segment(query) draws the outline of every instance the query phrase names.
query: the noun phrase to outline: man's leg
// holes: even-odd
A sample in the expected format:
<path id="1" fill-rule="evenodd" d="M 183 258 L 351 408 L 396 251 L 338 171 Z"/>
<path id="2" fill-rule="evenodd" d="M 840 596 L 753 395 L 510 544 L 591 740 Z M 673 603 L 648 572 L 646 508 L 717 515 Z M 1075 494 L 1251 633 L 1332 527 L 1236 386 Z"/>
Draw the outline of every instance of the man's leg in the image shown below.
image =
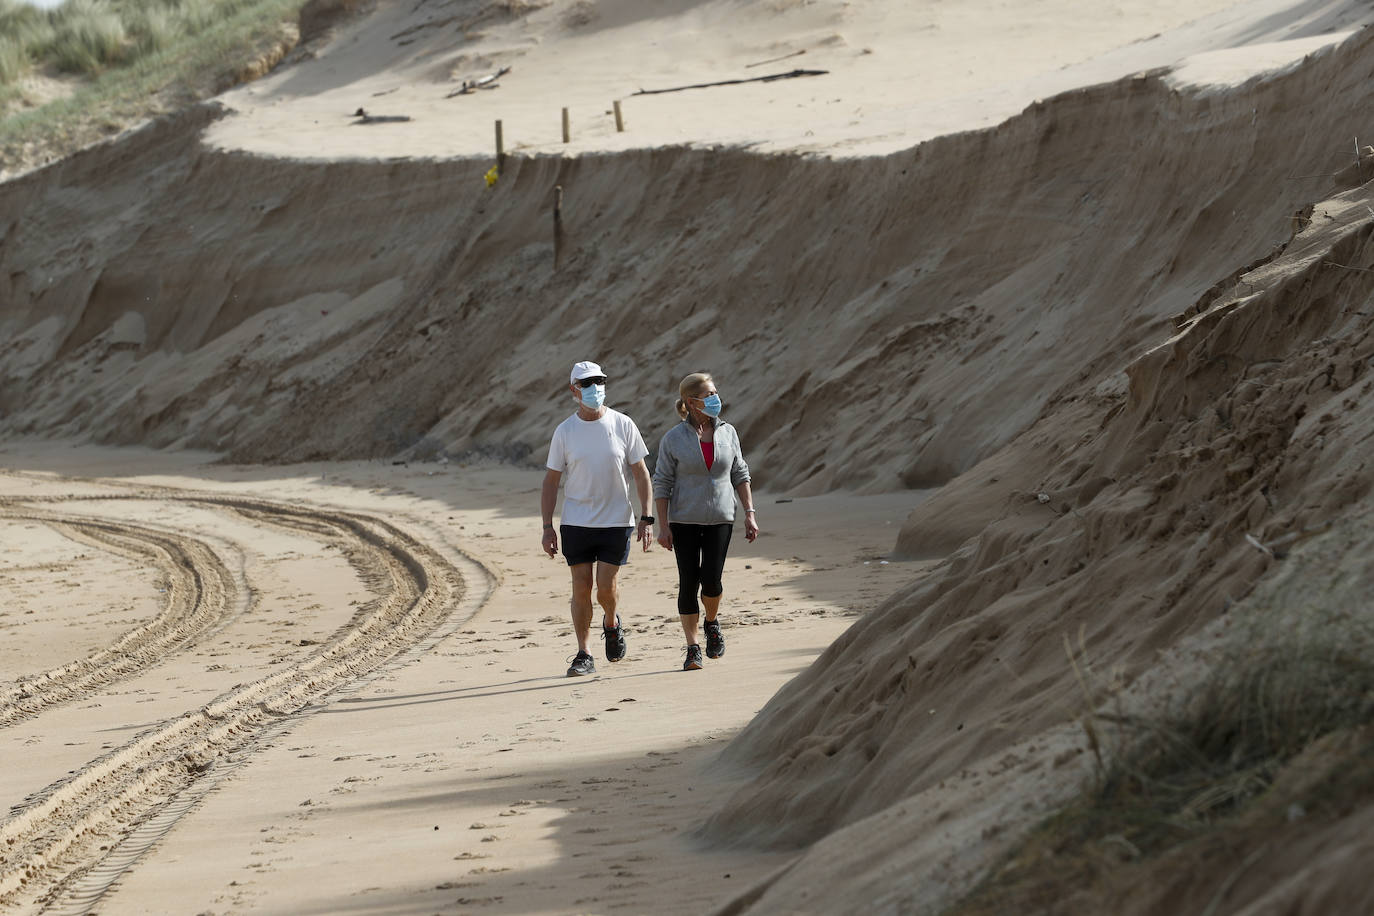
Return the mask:
<path id="1" fill-rule="evenodd" d="M 618 586 L 617 577 L 620 567 L 611 563 L 603 562 L 597 562 L 595 572 L 596 594 L 597 602 L 603 610 L 603 627 L 610 628 L 615 627 L 617 622 L 616 611 L 618 600 Z"/>
<path id="2" fill-rule="evenodd" d="M 571 616 L 579 650 L 589 654 L 589 640 L 592 615 L 592 601 L 593 571 L 594 563 L 590 562 L 570 566 L 572 583 Z"/>

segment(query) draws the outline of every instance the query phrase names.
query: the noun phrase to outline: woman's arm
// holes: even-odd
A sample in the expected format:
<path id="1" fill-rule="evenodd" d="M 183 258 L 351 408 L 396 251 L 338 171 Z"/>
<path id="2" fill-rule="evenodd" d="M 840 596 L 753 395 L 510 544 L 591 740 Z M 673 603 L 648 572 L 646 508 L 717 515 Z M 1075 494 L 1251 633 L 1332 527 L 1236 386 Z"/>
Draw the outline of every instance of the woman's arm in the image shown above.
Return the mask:
<path id="1" fill-rule="evenodd" d="M 673 539 L 668 519 L 669 501 L 667 497 L 655 499 L 655 523 L 657 527 L 657 540 L 660 545 L 669 550 L 673 550 Z"/>
<path id="2" fill-rule="evenodd" d="M 757 521 L 757 516 L 754 506 L 750 480 L 746 479 L 735 488 L 741 503 L 745 510 L 745 538 L 750 542 L 755 540 L 760 531 Z"/>
<path id="3" fill-rule="evenodd" d="M 744 458 L 742 447 L 737 432 L 732 425 L 730 429 L 733 455 L 730 470 L 730 483 L 737 488 L 743 483 L 748 483 L 751 478 L 750 468 Z M 750 507 L 753 503 L 746 503 Z"/>
<path id="4" fill-rule="evenodd" d="M 669 434 L 665 434 L 660 441 L 653 479 L 656 530 L 658 543 L 666 549 L 673 550 L 673 541 L 668 519 L 670 499 L 675 487 L 677 463 L 668 441 Z"/>

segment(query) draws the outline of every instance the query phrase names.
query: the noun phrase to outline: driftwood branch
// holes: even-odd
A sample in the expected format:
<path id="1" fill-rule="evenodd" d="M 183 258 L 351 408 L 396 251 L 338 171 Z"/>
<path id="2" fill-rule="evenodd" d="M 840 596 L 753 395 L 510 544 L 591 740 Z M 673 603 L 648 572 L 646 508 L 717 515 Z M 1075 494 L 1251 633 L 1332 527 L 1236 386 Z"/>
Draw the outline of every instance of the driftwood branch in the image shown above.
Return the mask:
<path id="1" fill-rule="evenodd" d="M 746 69 L 777 62 L 783 60 L 806 54 L 806 49 L 802 49 L 794 52 L 766 60 L 744 65 Z"/>
<path id="2" fill-rule="evenodd" d="M 828 74 L 827 70 L 814 70 L 796 69 L 788 72 L 759 77 L 712 82 L 662 89 L 647 90 L 641 89 L 632 94 L 635 95 L 659 94 L 694 89 L 733 85 L 756 82 L 769 82 L 786 79 L 808 76 L 816 76 Z"/>
<path id="3" fill-rule="evenodd" d="M 472 94 L 476 90 L 491 90 L 499 87 L 497 80 L 511 70 L 511 66 L 506 66 L 493 73 L 471 81 L 463 81 L 460 88 L 448 93 L 444 98 L 450 98 L 460 95 Z"/>

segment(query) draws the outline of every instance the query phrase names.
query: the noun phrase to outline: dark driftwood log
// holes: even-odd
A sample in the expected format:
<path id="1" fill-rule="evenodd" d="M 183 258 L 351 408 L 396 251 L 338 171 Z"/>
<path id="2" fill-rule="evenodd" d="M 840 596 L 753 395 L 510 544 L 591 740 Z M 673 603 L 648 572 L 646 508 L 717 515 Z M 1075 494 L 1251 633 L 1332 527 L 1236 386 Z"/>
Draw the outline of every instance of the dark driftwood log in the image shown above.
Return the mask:
<path id="1" fill-rule="evenodd" d="M 637 90 L 633 95 L 659 94 L 694 89 L 733 85 L 755 82 L 767 82 L 800 77 L 826 75 L 830 71 L 822 70 L 814 70 L 796 69 L 791 71 L 759 77 L 721 81 L 654 90 Z"/>
<path id="2" fill-rule="evenodd" d="M 401 122 L 407 122 L 412 120 L 410 116 L 402 115 L 371 115 L 366 113 L 364 109 L 359 107 L 353 116 L 359 119 L 355 124 L 367 124 Z"/>

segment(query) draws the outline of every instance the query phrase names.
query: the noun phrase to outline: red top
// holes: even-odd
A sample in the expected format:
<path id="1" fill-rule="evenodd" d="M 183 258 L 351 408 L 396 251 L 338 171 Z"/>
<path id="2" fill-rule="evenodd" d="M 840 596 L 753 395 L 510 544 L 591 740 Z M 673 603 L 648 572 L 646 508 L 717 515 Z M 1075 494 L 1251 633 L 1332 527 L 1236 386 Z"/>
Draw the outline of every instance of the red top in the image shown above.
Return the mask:
<path id="1" fill-rule="evenodd" d="M 714 459 L 714 442 L 701 441 L 701 447 L 706 466 L 709 471 L 712 467 Z"/>

